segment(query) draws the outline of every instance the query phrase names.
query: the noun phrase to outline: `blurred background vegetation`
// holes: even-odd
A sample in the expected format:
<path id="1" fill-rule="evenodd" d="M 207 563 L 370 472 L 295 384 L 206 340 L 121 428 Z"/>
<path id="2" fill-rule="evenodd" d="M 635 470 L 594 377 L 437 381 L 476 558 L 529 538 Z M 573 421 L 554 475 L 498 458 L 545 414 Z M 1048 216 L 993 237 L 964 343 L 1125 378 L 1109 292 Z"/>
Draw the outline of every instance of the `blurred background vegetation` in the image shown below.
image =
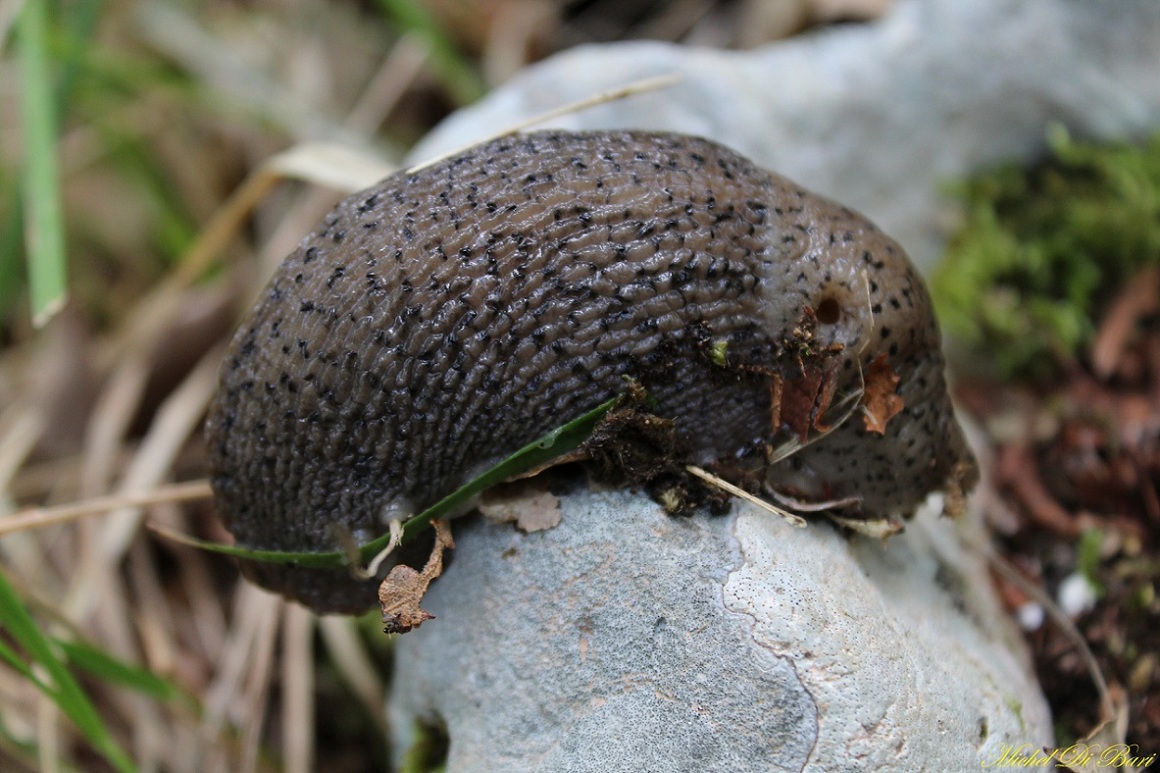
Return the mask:
<path id="1" fill-rule="evenodd" d="M 376 617 L 320 619 L 240 582 L 230 561 L 169 542 L 142 528 L 143 520 L 207 539 L 226 540 L 204 492 L 200 423 L 225 340 L 272 268 L 344 193 L 326 182 L 335 145 L 360 173 L 390 169 L 412 143 L 452 109 L 475 100 L 529 62 L 582 42 L 647 38 L 718 47 L 748 48 L 826 24 L 862 22 L 884 12 L 891 0 L 379 0 L 347 1 L 0 0 L 0 515 L 46 518 L 39 523 L 0 519 L 0 770 L 389 770 L 383 699 L 390 678 L 389 644 Z M 1157 602 L 1160 456 L 1156 378 L 1160 336 L 1147 273 L 1160 259 L 1160 143 L 1095 149 L 1056 128 L 1049 135 L 1053 156 L 1031 170 L 1004 168 L 955 185 L 963 220 L 932 286 L 944 326 L 960 342 L 955 362 L 984 377 L 961 379 L 959 398 L 992 443 L 994 474 L 984 481 L 996 531 L 1022 571 L 1051 590 L 1078 571 L 1103 598 L 1082 622 L 1113 682 L 1144 698 L 1132 704 L 1134 740 L 1153 751 L 1160 742 L 1159 678 Z M 1040 630 L 1031 641 L 1064 738 L 1076 738 L 1092 726 L 1094 700 L 1067 642 Z M 416 728 L 407 770 L 437 770 L 446 739 L 434 728 Z M 150 491 L 172 483 L 188 483 L 167 501 L 150 500 Z"/>

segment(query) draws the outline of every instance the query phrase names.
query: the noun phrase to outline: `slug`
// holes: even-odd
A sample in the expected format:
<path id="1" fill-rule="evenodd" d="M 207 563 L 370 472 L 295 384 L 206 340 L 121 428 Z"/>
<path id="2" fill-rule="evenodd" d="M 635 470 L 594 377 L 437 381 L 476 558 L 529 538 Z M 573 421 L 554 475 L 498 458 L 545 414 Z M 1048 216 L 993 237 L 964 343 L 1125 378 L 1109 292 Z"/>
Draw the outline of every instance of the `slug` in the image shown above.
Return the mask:
<path id="1" fill-rule="evenodd" d="M 755 448 L 784 441 L 788 433 L 772 421 L 770 373 L 792 377 L 802 360 L 786 346 L 807 314 L 817 320 L 811 345 L 839 350 L 836 389 L 851 389 L 878 357 L 896 373 L 903 408 L 880 436 L 855 417 L 788 459 L 762 471 L 769 483 L 808 498 L 859 497 L 861 517 L 909 515 L 929 492 L 971 482 L 970 460 L 946 392 L 939 335 L 926 289 L 900 247 L 861 216 L 766 171 L 720 145 L 690 136 L 641 132 L 543 133 L 498 138 L 415 172 L 399 173 L 341 202 L 283 263 L 231 342 L 206 424 L 212 486 L 220 516 L 240 545 L 270 550 L 334 551 L 341 531 L 361 544 L 387 531 L 390 520 L 413 515 L 525 444 L 624 390 L 626 376 L 644 386 L 659 416 L 670 418 L 697 465 L 753 456 Z M 363 611 L 376 605 L 374 583 L 357 583 L 344 572 L 242 561 L 250 579 L 320 611 Z"/>

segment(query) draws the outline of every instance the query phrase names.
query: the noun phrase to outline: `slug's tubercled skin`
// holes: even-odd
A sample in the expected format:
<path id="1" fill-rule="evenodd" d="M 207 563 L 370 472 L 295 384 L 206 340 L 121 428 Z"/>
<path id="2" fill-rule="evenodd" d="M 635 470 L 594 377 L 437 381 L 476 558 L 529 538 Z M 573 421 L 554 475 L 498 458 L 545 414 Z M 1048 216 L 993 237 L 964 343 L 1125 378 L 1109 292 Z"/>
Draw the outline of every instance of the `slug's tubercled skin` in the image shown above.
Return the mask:
<path id="1" fill-rule="evenodd" d="M 793 375 L 799 360 L 782 349 L 809 309 L 819 310 L 815 345 L 841 344 L 838 392 L 858 387 L 859 373 L 881 354 L 899 376 L 904 409 L 880 435 L 867 432 L 858 416 L 765 474 L 770 483 L 813 499 L 860 496 L 865 518 L 909 513 L 932 490 L 959 485 L 969 457 L 946 394 L 938 333 L 926 290 L 899 246 L 856 213 L 804 191 L 715 143 L 680 135 L 632 132 L 544 133 L 500 138 L 413 173 L 400 173 L 346 200 L 285 260 L 231 344 L 207 426 L 212 482 L 221 517 L 240 545 L 271 550 L 334 551 L 345 533 L 361 545 L 387 530 L 389 520 L 418 512 L 518 448 L 623 390 L 628 376 L 646 388 L 658 415 L 673 419 L 699 465 L 746 455 L 789 436 L 771 429 L 770 374 Z M 362 611 L 375 605 L 374 583 L 356 583 L 342 572 L 244 562 L 249 577 L 320 611 Z"/>

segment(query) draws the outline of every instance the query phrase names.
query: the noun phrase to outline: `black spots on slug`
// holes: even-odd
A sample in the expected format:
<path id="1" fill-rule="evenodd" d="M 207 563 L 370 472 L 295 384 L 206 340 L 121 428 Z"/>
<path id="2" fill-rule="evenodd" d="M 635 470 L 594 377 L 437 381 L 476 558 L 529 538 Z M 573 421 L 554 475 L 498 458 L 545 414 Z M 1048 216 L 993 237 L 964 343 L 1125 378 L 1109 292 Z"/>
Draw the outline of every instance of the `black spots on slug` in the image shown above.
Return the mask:
<path id="1" fill-rule="evenodd" d="M 380 198 L 380 194 L 376 193 L 371 195 L 367 198 L 357 207 L 356 211 L 360 214 L 365 214 L 370 211 L 378 205 Z"/>
<path id="2" fill-rule="evenodd" d="M 861 258 L 863 262 L 871 266 L 876 270 L 882 270 L 885 266 L 885 261 L 876 259 L 870 251 L 866 250 L 862 254 Z M 888 243 L 887 248 L 887 252 L 893 255 L 893 250 Z"/>
<path id="3" fill-rule="evenodd" d="M 319 249 L 316 247 L 308 247 L 304 253 L 302 263 L 305 265 L 311 263 L 319 257 Z"/>
<path id="4" fill-rule="evenodd" d="M 256 344 L 253 338 L 250 337 L 245 340 L 233 361 L 233 366 L 235 369 L 241 366 L 243 361 L 252 358 L 256 350 Z"/>
<path id="5" fill-rule="evenodd" d="M 364 276 L 364 281 L 368 298 L 372 300 L 370 308 L 372 312 L 378 299 L 386 295 L 387 291 L 386 284 L 375 272 L 368 272 Z"/>

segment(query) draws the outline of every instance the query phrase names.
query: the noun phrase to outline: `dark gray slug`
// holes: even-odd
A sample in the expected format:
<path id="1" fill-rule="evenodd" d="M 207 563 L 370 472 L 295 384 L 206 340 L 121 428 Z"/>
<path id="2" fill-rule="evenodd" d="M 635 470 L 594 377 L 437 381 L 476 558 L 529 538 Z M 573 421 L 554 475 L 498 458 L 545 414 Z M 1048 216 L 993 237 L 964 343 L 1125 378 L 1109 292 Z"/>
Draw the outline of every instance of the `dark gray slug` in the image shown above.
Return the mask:
<path id="1" fill-rule="evenodd" d="M 498 138 L 414 173 L 402 172 L 346 200 L 284 261 L 230 345 L 206 427 L 212 483 L 221 517 L 241 545 L 271 550 L 334 551 L 337 526 L 361 544 L 386 531 L 389 520 L 412 515 L 529 441 L 624 390 L 626 376 L 637 380 L 655 402 L 655 414 L 673 419 L 699 465 L 744 456 L 787 437 L 783 427 L 771 427 L 770 373 L 791 375 L 801 362 L 784 347 L 809 309 L 816 311 L 815 345 L 841 344 L 839 390 L 849 388 L 880 354 L 900 377 L 898 393 L 906 406 L 881 435 L 868 432 L 858 417 L 764 473 L 769 483 L 808 498 L 861 497 L 861 516 L 909 515 L 929 492 L 971 482 L 970 459 L 946 393 L 939 336 L 926 289 L 899 246 L 860 215 L 812 194 L 710 141 L 681 135 L 634 132 L 544 133 Z M 255 581 L 321 611 L 364 610 L 375 604 L 374 583 L 358 583 L 339 571 L 247 563 L 242 568 Z M 724 367 L 705 352 L 706 335 L 734 362 L 747 367 Z"/>

